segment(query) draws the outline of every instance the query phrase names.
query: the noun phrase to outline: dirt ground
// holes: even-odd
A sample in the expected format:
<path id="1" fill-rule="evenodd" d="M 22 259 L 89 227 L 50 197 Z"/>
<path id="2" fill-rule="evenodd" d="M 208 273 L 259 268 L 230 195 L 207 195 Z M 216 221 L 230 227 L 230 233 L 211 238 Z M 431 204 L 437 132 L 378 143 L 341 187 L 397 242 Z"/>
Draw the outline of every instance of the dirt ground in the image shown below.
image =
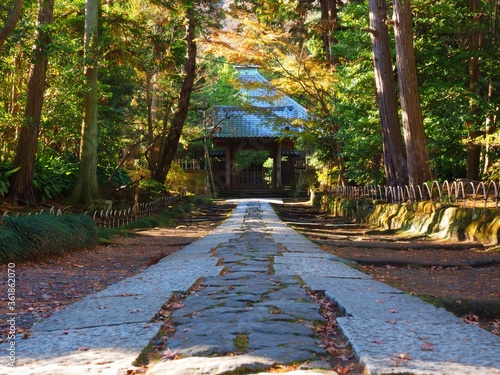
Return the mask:
<path id="1" fill-rule="evenodd" d="M 100 245 L 92 249 L 71 253 L 64 257 L 50 260 L 40 263 L 21 263 L 15 265 L 16 283 L 16 310 L 18 319 L 17 324 L 18 333 L 29 335 L 29 331 L 34 322 L 46 318 L 57 311 L 87 295 L 95 293 L 117 282 L 141 272 L 164 257 L 176 251 L 207 234 L 211 228 L 198 227 L 184 227 L 176 229 L 155 229 L 147 231 L 138 232 L 132 237 L 115 238 L 113 245 L 104 246 Z M 7 292 L 0 295 L 0 343 L 7 337 L 8 325 L 5 319 L 7 311 Z M 7 265 L 1 265 L 1 271 L 5 276 L 3 280 L 7 281 Z M 2 280 L 2 290 L 8 289 Z"/>
<path id="2" fill-rule="evenodd" d="M 500 335 L 500 252 L 498 248 L 488 247 L 480 243 L 464 242 L 436 241 L 424 235 L 409 235 L 392 231 L 382 231 L 348 222 L 342 218 L 329 216 L 308 205 L 275 205 L 278 215 L 301 233 L 317 244 L 324 250 L 342 258 L 356 262 L 354 266 L 378 280 L 421 298 L 436 305 L 447 309 L 471 324 L 479 324 L 494 334 Z"/>
<path id="3" fill-rule="evenodd" d="M 471 323 L 482 323 L 484 327 L 496 334 L 500 335 L 500 266 L 492 262 L 489 266 L 475 267 L 468 266 L 468 261 L 475 260 L 479 262 L 493 260 L 500 263 L 500 253 L 488 253 L 484 251 L 472 250 L 391 250 L 380 248 L 375 249 L 349 248 L 345 247 L 339 248 L 330 245 L 321 247 L 325 250 L 343 258 L 359 261 L 359 266 L 362 271 L 383 282 L 409 293 L 420 296 L 424 299 L 446 308 Z"/>

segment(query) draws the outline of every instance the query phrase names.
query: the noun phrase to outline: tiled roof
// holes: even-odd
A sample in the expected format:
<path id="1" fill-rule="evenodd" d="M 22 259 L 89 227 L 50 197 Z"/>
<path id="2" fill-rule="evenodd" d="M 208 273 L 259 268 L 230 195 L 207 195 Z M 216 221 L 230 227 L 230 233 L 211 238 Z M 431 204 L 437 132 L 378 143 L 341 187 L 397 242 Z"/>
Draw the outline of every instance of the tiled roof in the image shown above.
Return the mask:
<path id="1" fill-rule="evenodd" d="M 242 84 L 240 91 L 247 102 L 246 106 L 241 108 L 225 106 L 220 106 L 215 109 L 215 120 L 216 128 L 213 134 L 214 138 L 243 138 L 266 137 L 274 138 L 286 135 L 289 130 L 293 129 L 297 130 L 297 125 L 294 126 L 296 120 L 307 119 L 307 113 L 305 108 L 287 96 L 279 93 L 258 71 L 256 67 L 237 67 L 239 74 L 239 79 Z"/>
<path id="2" fill-rule="evenodd" d="M 292 124 L 284 117 L 279 116 L 273 112 L 273 108 L 259 108 L 259 110 L 247 110 L 237 109 L 233 107 L 219 107 L 216 117 L 216 121 L 219 125 L 213 136 L 216 138 L 253 138 L 257 137 L 264 138 L 274 138 L 284 136 L 287 132 L 293 128 Z M 291 107 L 288 111 L 294 111 Z"/>

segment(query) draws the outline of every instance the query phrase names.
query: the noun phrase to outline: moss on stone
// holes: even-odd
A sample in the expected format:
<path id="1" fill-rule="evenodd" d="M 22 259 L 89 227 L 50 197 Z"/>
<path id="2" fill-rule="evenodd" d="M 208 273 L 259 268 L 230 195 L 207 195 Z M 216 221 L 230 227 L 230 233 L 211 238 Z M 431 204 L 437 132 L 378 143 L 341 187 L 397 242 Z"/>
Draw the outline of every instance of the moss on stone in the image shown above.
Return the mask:
<path id="1" fill-rule="evenodd" d="M 319 206 L 320 210 L 336 216 L 342 216 L 359 223 L 366 223 L 376 228 L 398 230 L 409 232 L 413 234 L 430 235 L 439 239 L 461 241 L 478 241 L 493 245 L 498 244 L 500 236 L 500 210 L 483 208 L 462 208 L 455 205 L 432 202 L 426 202 L 395 204 L 365 199 L 346 199 L 326 194 L 317 194 L 315 201 L 316 206 Z"/>

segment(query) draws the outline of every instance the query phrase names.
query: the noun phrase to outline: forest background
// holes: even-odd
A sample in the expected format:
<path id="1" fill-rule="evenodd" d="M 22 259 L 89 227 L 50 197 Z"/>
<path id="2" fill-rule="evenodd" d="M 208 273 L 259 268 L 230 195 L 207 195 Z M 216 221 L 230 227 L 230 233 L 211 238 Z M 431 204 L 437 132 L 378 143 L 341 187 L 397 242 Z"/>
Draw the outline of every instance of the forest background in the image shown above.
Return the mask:
<path id="1" fill-rule="evenodd" d="M 407 1 L 265 0 L 245 1 L 181 0 L 5 0 L 0 7 L 0 196 L 16 203 L 29 203 L 54 198 L 68 198 L 68 202 L 85 204 L 100 196 L 107 196 L 121 187 L 148 186 L 167 190 L 181 172 L 172 159 L 204 159 L 206 139 L 211 129 L 210 111 L 214 106 L 240 104 L 233 65 L 255 64 L 276 88 L 308 108 L 310 119 L 296 136 L 299 147 L 308 153 L 318 173 L 315 183 L 338 184 L 366 184 L 420 183 L 431 178 L 439 180 L 490 180 L 499 178 L 497 118 L 499 109 L 500 61 L 498 42 L 498 13 L 500 5 L 496 0 Z M 418 162 L 425 171 L 412 171 L 412 162 Z"/>

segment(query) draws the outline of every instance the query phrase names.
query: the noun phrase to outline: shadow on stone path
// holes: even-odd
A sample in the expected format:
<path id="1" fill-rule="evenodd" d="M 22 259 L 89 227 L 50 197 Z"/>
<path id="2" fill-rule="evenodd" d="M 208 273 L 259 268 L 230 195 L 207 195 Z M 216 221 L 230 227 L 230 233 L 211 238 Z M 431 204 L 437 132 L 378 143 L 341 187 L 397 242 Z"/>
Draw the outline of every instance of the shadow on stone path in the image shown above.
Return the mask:
<path id="1" fill-rule="evenodd" d="M 205 278 L 201 289 L 187 297 L 182 308 L 173 313 L 177 332 L 167 342 L 168 349 L 183 357 L 197 357 L 163 363 L 151 370 L 151 374 L 160 373 L 164 374 L 195 373 L 202 367 L 223 366 L 223 371 L 264 370 L 276 364 L 312 361 L 316 367 L 329 368 L 328 362 L 317 361 L 329 357 L 322 349 L 313 329 L 314 321 L 324 320 L 319 311 L 319 305 L 308 295 L 300 280 L 292 275 L 276 275 L 273 268 L 274 258 L 283 252 L 280 246 L 272 240 L 271 229 L 267 228 L 262 218 L 262 212 L 259 202 L 248 204 L 240 236 L 217 247 L 214 252 L 219 264 L 223 266 L 222 276 Z M 230 354 L 229 360 L 199 357 L 219 357 Z"/>

